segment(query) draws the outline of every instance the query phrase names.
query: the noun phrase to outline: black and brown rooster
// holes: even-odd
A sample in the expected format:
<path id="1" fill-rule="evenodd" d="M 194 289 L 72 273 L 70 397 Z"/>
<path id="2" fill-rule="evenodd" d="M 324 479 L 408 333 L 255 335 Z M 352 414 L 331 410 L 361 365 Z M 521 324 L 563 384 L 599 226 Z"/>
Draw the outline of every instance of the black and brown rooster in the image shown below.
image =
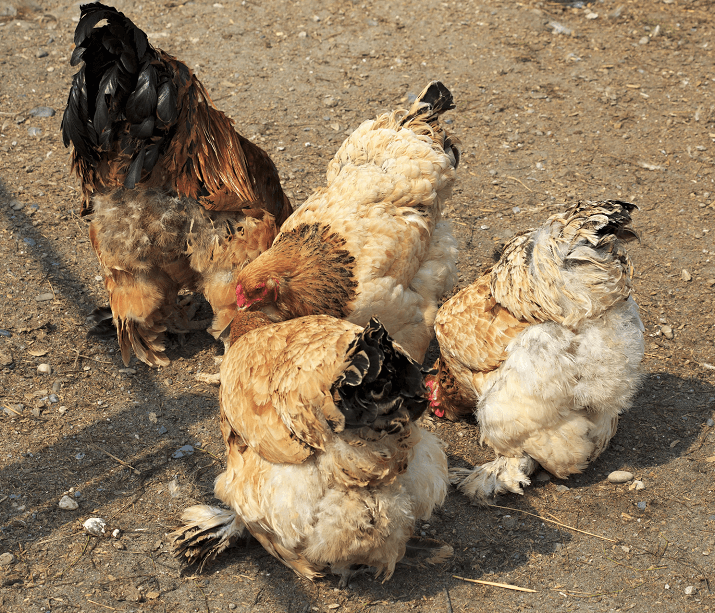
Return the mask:
<path id="1" fill-rule="evenodd" d="M 150 44 L 145 34 L 117 9 L 96 3 L 82 6 L 71 65 L 84 64 L 74 78 L 62 122 L 64 145 L 72 145 L 72 169 L 82 183 L 82 215 L 93 214 L 89 236 L 101 265 L 124 363 L 129 363 L 131 349 L 143 361 L 153 366 L 169 364 L 164 352 L 163 333 L 167 330 L 182 332 L 199 326 L 190 320 L 189 310 L 176 302 L 179 290 L 202 291 L 215 312 L 210 334 L 225 339 L 236 308 L 234 274 L 270 246 L 281 224 L 293 210 L 281 187 L 277 170 L 267 153 L 234 131 L 232 120 L 214 106 L 205 88 L 185 64 Z M 93 319 L 98 323 L 111 317 L 107 308 L 95 311 Z"/>

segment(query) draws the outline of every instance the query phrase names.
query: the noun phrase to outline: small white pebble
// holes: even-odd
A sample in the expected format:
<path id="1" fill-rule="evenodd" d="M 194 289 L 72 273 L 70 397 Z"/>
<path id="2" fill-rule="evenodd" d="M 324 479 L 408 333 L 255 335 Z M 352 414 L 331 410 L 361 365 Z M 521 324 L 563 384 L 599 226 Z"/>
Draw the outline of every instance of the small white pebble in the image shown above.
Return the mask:
<path id="1" fill-rule="evenodd" d="M 624 483 L 633 479 L 634 476 L 633 473 L 626 471 L 614 471 L 608 475 L 608 481 L 612 483 Z"/>
<path id="2" fill-rule="evenodd" d="M 91 517 L 84 522 L 83 525 L 84 528 L 87 533 L 94 536 L 101 536 L 105 534 L 106 522 L 102 518 L 96 517 Z"/>
<path id="3" fill-rule="evenodd" d="M 76 510 L 79 506 L 77 502 L 73 499 L 66 495 L 61 498 L 59 502 L 59 507 L 64 510 Z"/>

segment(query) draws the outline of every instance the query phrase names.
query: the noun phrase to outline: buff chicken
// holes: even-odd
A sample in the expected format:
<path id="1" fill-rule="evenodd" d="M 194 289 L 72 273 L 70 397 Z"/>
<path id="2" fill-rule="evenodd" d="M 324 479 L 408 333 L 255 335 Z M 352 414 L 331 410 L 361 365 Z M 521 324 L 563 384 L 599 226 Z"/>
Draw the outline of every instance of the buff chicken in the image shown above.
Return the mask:
<path id="1" fill-rule="evenodd" d="M 474 412 L 480 428 L 480 440 L 495 451 L 496 459 L 473 469 L 452 469 L 449 476 L 461 491 L 482 504 L 502 492 L 521 493 L 538 465 L 560 479 L 581 471 L 604 450 L 616 431 L 619 415 L 629 407 L 641 379 L 640 366 L 644 351 L 643 328 L 632 292 L 632 264 L 624 245 L 637 236 L 629 226 L 634 205 L 613 200 L 601 202 L 583 202 L 549 218 L 541 227 L 513 237 L 492 269 L 445 303 L 436 317 L 435 327 L 441 353 L 437 375 L 428 377 L 433 413 L 453 419 Z"/>
<path id="2" fill-rule="evenodd" d="M 308 315 L 327 314 L 365 327 L 372 316 L 379 318 L 391 336 L 417 361 L 421 363 L 434 333 L 433 326 L 440 296 L 451 290 L 456 279 L 456 244 L 448 221 L 442 218 L 451 192 L 460 155 L 458 141 L 444 131 L 439 122 L 440 115 L 454 107 L 452 96 L 445 86 L 436 81 L 429 84 L 408 111 L 394 111 L 363 123 L 347 138 L 327 167 L 327 186 L 316 190 L 283 226 L 272 246 L 237 274 L 238 308 L 262 312 L 274 323 Z"/>
<path id="3" fill-rule="evenodd" d="M 165 331 L 183 332 L 207 323 L 191 322 L 192 311 L 176 298 L 181 290 L 202 291 L 214 311 L 210 334 L 226 339 L 235 310 L 235 273 L 270 246 L 280 226 L 293 210 L 282 189 L 277 170 L 267 153 L 235 132 L 232 120 L 215 108 L 206 90 L 186 64 L 149 44 L 146 34 L 121 13 L 100 3 L 82 5 L 71 65 L 83 63 L 72 84 L 62 122 L 64 144 L 72 147 L 72 169 L 80 180 L 83 196 L 82 215 L 93 214 L 89 235 L 100 264 L 109 298 L 109 308 L 97 309 L 91 317 L 99 329 L 112 318 L 124 362 L 128 364 L 132 352 L 151 366 L 168 365 L 163 339 Z"/>
<path id="4" fill-rule="evenodd" d="M 329 571 L 340 576 L 344 586 L 356 570 L 372 568 L 386 580 L 392 575 L 397 561 L 439 563 L 451 554 L 450 546 L 412 536 L 415 521 L 427 519 L 445 497 L 448 483 L 447 461 L 441 441 L 416 423 L 430 402 L 420 366 L 393 342 L 382 325 L 373 318 L 365 328 L 324 315 L 304 317 L 274 324 L 261 312 L 239 313 L 232 324 L 231 345 L 221 365 L 221 427 L 227 450 L 227 467 L 215 482 L 215 494 L 229 509 L 201 505 L 188 508 L 181 517 L 185 525 L 173 534 L 175 555 L 188 563 L 202 567 L 248 531 L 271 554 L 301 576 L 312 580 Z"/>

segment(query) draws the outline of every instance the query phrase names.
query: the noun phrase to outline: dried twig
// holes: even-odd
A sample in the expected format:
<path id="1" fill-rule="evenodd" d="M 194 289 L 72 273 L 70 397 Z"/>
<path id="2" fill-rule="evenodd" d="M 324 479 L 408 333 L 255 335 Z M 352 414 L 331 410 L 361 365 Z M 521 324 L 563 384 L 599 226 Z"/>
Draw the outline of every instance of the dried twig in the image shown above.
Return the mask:
<path id="1" fill-rule="evenodd" d="M 133 470 L 136 474 L 140 474 L 140 471 L 136 468 L 98 446 L 90 442 L 90 445 L 116 461 L 122 465 Z"/>
<path id="2" fill-rule="evenodd" d="M 207 613 L 210 613 L 210 610 L 209 603 L 207 595 L 200 585 L 195 581 L 193 577 L 189 577 L 190 580 L 194 580 L 194 586 L 200 591 L 204 598 Z M 260 596 L 260 591 L 259 594 Z"/>
<path id="3" fill-rule="evenodd" d="M 216 460 L 221 461 L 222 459 L 206 449 L 202 447 L 196 447 L 195 449 L 213 457 Z"/>
<path id="4" fill-rule="evenodd" d="M 508 179 L 510 179 L 514 180 L 518 182 L 523 186 L 530 192 L 533 193 L 533 190 L 530 188 L 519 179 L 515 177 L 511 176 L 507 176 Z"/>
<path id="5" fill-rule="evenodd" d="M 73 534 L 62 535 L 57 537 L 46 539 L 42 541 L 35 543 L 35 547 L 52 542 L 60 541 L 61 540 L 75 536 L 74 532 Z"/>
<path id="6" fill-rule="evenodd" d="M 87 599 L 88 603 L 89 602 L 110 610 L 116 611 L 117 609 L 112 607 L 92 600 L 88 598 Z"/>
<path id="7" fill-rule="evenodd" d="M 663 569 L 667 568 L 667 566 L 652 566 L 648 568 L 643 569 L 639 568 L 629 565 L 625 564 L 606 555 L 605 557 L 616 564 L 635 571 L 640 572 L 644 572 Z"/>
<path id="8" fill-rule="evenodd" d="M 617 540 L 591 533 L 562 523 L 557 521 L 546 518 L 541 515 L 531 513 L 518 509 L 496 505 L 489 505 L 492 507 L 522 513 L 565 528 L 603 540 L 615 543 L 617 543 Z"/>
<path id="9" fill-rule="evenodd" d="M 532 593 L 536 593 L 536 590 L 521 587 L 502 583 L 466 578 L 454 575 L 452 576 L 455 578 L 464 581 L 469 582 L 508 589 L 518 591 L 528 592 Z"/>
<path id="10" fill-rule="evenodd" d="M 140 492 L 133 497 L 133 499 L 114 513 L 108 518 L 108 521 L 112 519 L 120 514 L 129 507 L 135 504 L 140 497 L 144 494 L 146 490 L 143 487 Z"/>
<path id="11" fill-rule="evenodd" d="M 79 562 L 86 552 L 89 545 L 91 538 L 88 534 L 83 550 L 74 562 L 64 569 L 61 570 L 55 578 L 58 578 L 64 575 L 65 572 L 71 569 Z"/>

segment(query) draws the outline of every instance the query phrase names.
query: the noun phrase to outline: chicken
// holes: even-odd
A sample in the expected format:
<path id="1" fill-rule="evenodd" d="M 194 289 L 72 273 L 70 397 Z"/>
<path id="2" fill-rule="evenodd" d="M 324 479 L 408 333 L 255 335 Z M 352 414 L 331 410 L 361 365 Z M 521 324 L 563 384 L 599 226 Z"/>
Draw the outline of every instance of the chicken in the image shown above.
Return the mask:
<path id="1" fill-rule="evenodd" d="M 634 205 L 620 201 L 583 202 L 549 218 L 543 226 L 512 238 L 494 268 L 445 303 L 437 315 L 435 327 L 441 353 L 437 376 L 428 377 L 433 412 L 455 419 L 474 410 L 480 429 L 480 436 L 496 453 L 496 459 L 471 470 L 451 469 L 450 475 L 461 491 L 482 504 L 501 492 L 520 493 L 538 464 L 560 479 L 581 471 L 605 449 L 616 430 L 619 414 L 628 408 L 641 378 L 639 367 L 644 351 L 643 328 L 632 292 L 632 264 L 623 244 L 637 237 L 629 226 Z"/>
<path id="2" fill-rule="evenodd" d="M 162 339 L 165 330 L 183 332 L 195 326 L 189 311 L 176 301 L 179 290 L 202 291 L 215 312 L 210 334 L 226 337 L 235 309 L 235 272 L 270 246 L 279 226 L 293 210 L 281 187 L 276 167 L 265 152 L 238 134 L 227 116 L 215 108 L 202 84 L 185 64 L 149 44 L 146 34 L 116 9 L 97 3 L 84 5 L 76 31 L 72 65 L 85 62 L 74 78 L 62 122 L 64 144 L 72 147 L 71 165 L 83 188 L 82 215 L 95 214 L 90 226 L 90 239 L 100 263 L 112 310 L 98 309 L 92 317 L 97 322 L 113 317 L 124 362 L 128 364 L 132 349 L 141 360 L 153 366 L 168 364 Z"/>
<path id="3" fill-rule="evenodd" d="M 231 510 L 201 505 L 188 508 L 183 515 L 184 526 L 173 533 L 175 556 L 201 566 L 218 555 L 247 530 L 271 554 L 303 577 L 314 579 L 328 570 L 340 575 L 345 586 L 358 566 L 372 567 L 387 580 L 405 554 L 413 562 L 441 562 L 451 555 L 451 547 L 411 537 L 415 521 L 427 519 L 445 497 L 448 483 L 447 461 L 441 441 L 415 423 L 429 404 L 421 368 L 391 340 L 383 326 L 373 318 L 365 328 L 324 315 L 310 316 L 274 324 L 261 312 L 239 313 L 232 324 L 232 343 L 221 365 L 221 427 L 227 450 L 227 467 L 216 479 L 215 493 Z"/>
<path id="4" fill-rule="evenodd" d="M 439 115 L 455 107 L 450 92 L 439 82 L 430 83 L 407 113 L 395 111 L 363 123 L 347 138 L 327 167 L 327 186 L 314 192 L 283 226 L 272 247 L 246 266 L 237 276 L 238 308 L 262 312 L 275 322 L 308 315 L 327 314 L 365 327 L 372 316 L 378 317 L 393 338 L 417 361 L 421 362 L 431 341 L 438 299 L 452 288 L 456 278 L 456 246 L 449 223 L 441 218 L 451 191 L 459 158 L 459 143 L 439 126 Z"/>

